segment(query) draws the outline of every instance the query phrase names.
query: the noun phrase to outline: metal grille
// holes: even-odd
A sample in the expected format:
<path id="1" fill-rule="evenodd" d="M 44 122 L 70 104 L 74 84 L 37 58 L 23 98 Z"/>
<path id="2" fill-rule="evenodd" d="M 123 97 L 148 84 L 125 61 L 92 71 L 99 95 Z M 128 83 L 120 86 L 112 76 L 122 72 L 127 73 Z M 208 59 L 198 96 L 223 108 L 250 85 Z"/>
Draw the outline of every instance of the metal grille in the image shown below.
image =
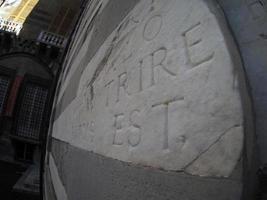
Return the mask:
<path id="1" fill-rule="evenodd" d="M 10 82 L 10 79 L 9 78 L 4 76 L 0 76 L 0 115 L 3 111 L 4 103 L 6 98 Z"/>
<path id="2" fill-rule="evenodd" d="M 18 136 L 25 137 L 30 139 L 39 140 L 39 136 L 40 134 L 45 105 L 48 94 L 48 90 L 45 88 L 36 85 L 30 84 L 29 83 L 26 87 L 25 92 L 23 96 L 21 105 L 18 116 L 18 121 L 15 134 Z"/>

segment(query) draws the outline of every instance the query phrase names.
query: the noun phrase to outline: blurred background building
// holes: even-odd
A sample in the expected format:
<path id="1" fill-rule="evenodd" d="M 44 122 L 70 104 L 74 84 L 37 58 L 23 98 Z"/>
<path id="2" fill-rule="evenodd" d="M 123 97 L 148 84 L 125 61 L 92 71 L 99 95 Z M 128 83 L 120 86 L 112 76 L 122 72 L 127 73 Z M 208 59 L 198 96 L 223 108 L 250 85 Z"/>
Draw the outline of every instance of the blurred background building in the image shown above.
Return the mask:
<path id="1" fill-rule="evenodd" d="M 2 0 L 0 9 L 1 29 L 8 30 L 6 31 L 14 32 L 18 35 L 26 19 L 38 2 L 38 0 Z"/>
<path id="2" fill-rule="evenodd" d="M 26 171 L 16 185 L 12 183 L 13 190 L 34 193 L 38 198 L 39 192 L 39 170 L 41 154 L 46 135 L 49 119 L 50 109 L 56 80 L 60 70 L 61 63 L 65 54 L 65 50 L 74 27 L 82 8 L 83 0 L 1 0 L 0 3 L 0 162 L 7 162 L 19 166 L 23 165 Z"/>

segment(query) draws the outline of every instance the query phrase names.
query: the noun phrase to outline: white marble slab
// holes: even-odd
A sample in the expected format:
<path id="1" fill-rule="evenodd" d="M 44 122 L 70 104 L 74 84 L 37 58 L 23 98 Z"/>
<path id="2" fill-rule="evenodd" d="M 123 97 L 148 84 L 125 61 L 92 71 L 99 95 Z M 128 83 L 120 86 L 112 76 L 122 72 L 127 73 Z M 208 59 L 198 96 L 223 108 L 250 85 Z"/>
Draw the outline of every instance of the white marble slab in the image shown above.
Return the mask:
<path id="1" fill-rule="evenodd" d="M 222 31 L 225 27 L 220 25 L 223 19 L 217 19 L 203 0 L 158 0 L 152 1 L 142 0 L 139 4 L 133 9 L 120 26 L 108 38 L 88 65 L 81 78 L 78 96 L 62 114 L 54 124 L 53 137 L 69 142 L 73 145 L 105 156 L 124 161 L 167 170 L 184 171 L 193 175 L 225 177 L 229 176 L 239 160 L 243 145 L 243 117 L 236 71 L 241 66 L 233 66 L 240 61 L 238 56 L 235 61 L 231 56 L 230 50 L 236 49 L 227 30 Z"/>

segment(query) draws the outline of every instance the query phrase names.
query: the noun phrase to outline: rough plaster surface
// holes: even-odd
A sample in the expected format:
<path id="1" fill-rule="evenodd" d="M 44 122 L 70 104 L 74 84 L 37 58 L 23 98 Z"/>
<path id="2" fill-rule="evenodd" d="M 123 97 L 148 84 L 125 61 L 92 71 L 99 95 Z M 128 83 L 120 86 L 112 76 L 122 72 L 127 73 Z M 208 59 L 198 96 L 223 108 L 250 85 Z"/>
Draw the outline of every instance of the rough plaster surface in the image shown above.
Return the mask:
<path id="1" fill-rule="evenodd" d="M 169 172 L 148 167 L 137 166 L 102 156 L 96 154 L 70 145 L 66 143 L 57 140 L 53 140 L 52 153 L 57 168 L 63 184 L 66 189 L 68 200 L 85 200 L 89 199 L 98 200 L 216 200 L 237 200 L 241 199 L 242 187 L 240 180 L 233 177 L 227 179 L 209 178 L 204 178 L 187 175 L 183 173 Z M 47 182 L 47 187 L 54 184 L 51 182 Z"/>
<path id="2" fill-rule="evenodd" d="M 182 171 L 195 175 L 203 176 L 226 177 L 230 175 L 240 158 L 243 145 L 243 117 L 236 69 L 240 69 L 239 57 L 232 58 L 230 54 L 235 48 L 230 35 L 225 28 L 223 18 L 215 16 L 213 12 L 215 8 L 203 1 L 197 0 L 173 0 L 161 1 L 140 1 L 117 28 L 113 31 L 88 64 L 81 76 L 77 96 L 53 124 L 53 137 L 60 139 L 80 148 L 119 160 L 167 170 Z"/>

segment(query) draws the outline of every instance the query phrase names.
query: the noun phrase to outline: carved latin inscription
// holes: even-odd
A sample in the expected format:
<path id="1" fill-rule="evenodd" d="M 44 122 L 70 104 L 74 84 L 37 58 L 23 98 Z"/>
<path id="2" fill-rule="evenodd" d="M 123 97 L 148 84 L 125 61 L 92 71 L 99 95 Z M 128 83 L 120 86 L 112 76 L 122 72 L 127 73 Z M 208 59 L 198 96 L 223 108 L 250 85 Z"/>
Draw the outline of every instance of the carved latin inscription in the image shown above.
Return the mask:
<path id="1" fill-rule="evenodd" d="M 151 106 L 154 108 L 161 106 L 164 110 L 164 119 L 163 123 L 164 123 L 163 137 L 163 150 L 165 150 L 169 149 L 169 105 L 175 102 L 179 101 L 183 101 L 184 99 L 185 98 L 180 98 L 178 100 L 177 98 L 161 103 L 159 103 Z"/>
<path id="2" fill-rule="evenodd" d="M 121 89 L 125 92 L 127 92 L 127 73 L 125 72 L 123 73 L 118 76 L 118 80 L 117 95 L 117 100 L 115 101 L 119 102 L 120 98 L 120 93 Z"/>
<path id="3" fill-rule="evenodd" d="M 157 68 L 159 68 L 165 73 L 172 76 L 176 76 L 177 74 L 168 68 L 164 63 L 166 59 L 168 54 L 168 50 L 164 47 L 160 47 L 162 48 L 157 49 L 147 56 L 144 57 L 139 63 L 140 76 L 140 80 L 139 91 L 143 91 L 146 88 L 148 88 L 156 84 L 156 76 L 155 76 Z"/>
<path id="4" fill-rule="evenodd" d="M 132 147 L 135 147 L 139 145 L 141 141 L 141 127 L 139 124 L 139 115 L 140 111 L 136 109 L 131 112 L 130 113 L 128 121 L 126 121 L 126 118 L 124 114 L 121 114 L 115 115 L 114 120 L 114 124 L 115 130 L 113 140 L 113 145 L 121 146 L 122 145 L 127 141 L 128 145 Z"/>
<path id="5" fill-rule="evenodd" d="M 115 115 L 114 120 L 114 124 L 115 130 L 113 140 L 113 145 L 122 145 L 123 143 L 123 139 L 122 141 L 123 135 L 123 126 L 122 124 L 125 117 L 124 118 L 124 114 L 117 114 L 119 115 Z"/>
<path id="6" fill-rule="evenodd" d="M 141 141 L 141 128 L 138 122 L 139 114 L 140 116 L 140 112 L 139 110 L 135 110 L 130 113 L 130 127 L 128 133 L 128 144 L 132 146 L 133 147 L 135 147 L 139 145 Z"/>
<path id="7" fill-rule="evenodd" d="M 189 61 L 193 68 L 203 64 L 210 62 L 213 58 L 214 57 L 214 53 L 212 50 L 208 49 L 205 48 L 207 48 L 205 44 L 203 44 L 203 37 L 202 35 L 204 30 L 200 22 L 192 26 L 181 35 L 184 37 L 184 38 L 186 46 L 186 53 L 187 51 Z"/>
<path id="8" fill-rule="evenodd" d="M 167 60 L 168 52 L 167 48 L 162 47 L 153 51 L 149 54 L 145 56 L 137 63 L 137 67 L 122 73 L 114 77 L 114 80 L 108 80 L 105 85 L 106 99 L 106 105 L 107 107 L 114 103 L 119 103 L 123 95 L 131 96 L 139 93 L 157 84 L 159 77 L 164 74 L 173 77 L 177 76 L 177 72 L 173 69 L 169 69 L 168 65 L 166 61 Z M 128 78 L 131 76 L 135 76 L 133 80 Z M 113 98 L 115 91 L 116 99 Z"/>
<path id="9" fill-rule="evenodd" d="M 151 1 L 141 0 L 139 4 L 109 36 L 103 43 L 92 59 L 83 73 L 78 94 L 83 106 L 73 124 L 71 136 L 63 135 L 66 131 L 60 127 L 66 125 L 67 117 L 59 118 L 54 127 L 63 138 L 74 138 L 76 145 L 80 145 L 79 139 L 91 139 L 85 134 L 92 135 L 93 140 L 87 143 L 83 141 L 83 148 L 119 160 L 170 170 L 184 170 L 186 165 L 203 156 L 203 152 L 212 154 L 212 158 L 206 162 L 200 162 L 199 169 L 214 169 L 211 175 L 228 176 L 236 165 L 242 145 L 242 134 L 227 134 L 227 138 L 219 137 L 231 124 L 242 124 L 242 116 L 240 98 L 238 90 L 232 90 L 233 73 L 235 69 L 234 62 L 228 47 L 235 48 L 223 33 L 221 27 L 220 17 L 216 18 L 214 14 L 210 12 L 206 1 L 202 0 L 170 0 L 154 1 L 151 9 Z M 71 115 L 79 98 L 70 103 L 70 107 L 63 113 Z M 219 147 L 209 152 L 205 150 L 217 142 Z M 224 169 L 216 164 L 220 162 L 225 163 Z M 228 152 L 228 149 L 233 149 L 230 154 L 221 152 Z M 84 137 L 78 137 L 81 132 Z M 221 143 L 224 138 L 227 142 Z"/>
<path id="10" fill-rule="evenodd" d="M 148 41 L 150 41 L 154 39 L 159 33 L 161 29 L 163 21 L 162 20 L 162 16 L 158 15 L 151 17 L 146 23 L 144 28 L 143 35 L 144 39 Z"/>

